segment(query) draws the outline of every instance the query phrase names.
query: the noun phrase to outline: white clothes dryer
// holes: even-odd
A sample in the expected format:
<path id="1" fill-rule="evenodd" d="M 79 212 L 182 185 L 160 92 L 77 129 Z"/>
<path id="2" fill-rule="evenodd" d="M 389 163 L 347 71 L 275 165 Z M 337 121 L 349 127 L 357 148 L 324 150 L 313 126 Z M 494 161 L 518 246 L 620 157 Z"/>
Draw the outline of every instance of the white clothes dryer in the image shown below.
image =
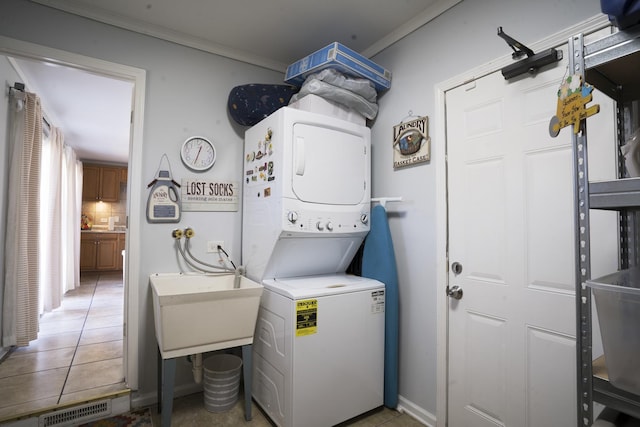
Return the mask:
<path id="1" fill-rule="evenodd" d="M 326 427 L 340 423 L 383 405 L 384 383 L 384 311 L 385 307 L 384 284 L 375 280 L 344 274 L 265 280 L 261 306 L 259 311 L 253 347 L 253 397 L 275 424 L 281 427 Z"/>
<path id="2" fill-rule="evenodd" d="M 370 197 L 370 128 L 335 118 L 284 106 L 245 132 L 243 203 L 242 262 L 248 277 L 256 281 L 273 278 L 293 277 L 344 272 L 369 231 Z"/>

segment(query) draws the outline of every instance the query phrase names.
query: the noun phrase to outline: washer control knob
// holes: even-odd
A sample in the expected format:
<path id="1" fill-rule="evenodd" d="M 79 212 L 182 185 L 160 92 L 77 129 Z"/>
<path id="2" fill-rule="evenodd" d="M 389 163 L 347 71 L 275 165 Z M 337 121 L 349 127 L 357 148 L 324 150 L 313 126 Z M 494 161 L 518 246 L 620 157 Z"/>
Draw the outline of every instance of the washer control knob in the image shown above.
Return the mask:
<path id="1" fill-rule="evenodd" d="M 364 213 L 360 215 L 360 220 L 363 224 L 367 224 L 369 219 L 368 216 L 368 214 Z"/>
<path id="2" fill-rule="evenodd" d="M 333 231 L 333 224 L 331 222 L 327 222 L 326 227 L 327 230 L 329 231 Z"/>
<path id="3" fill-rule="evenodd" d="M 297 212 L 293 211 L 290 211 L 287 216 L 288 221 L 292 223 L 296 223 L 297 219 L 298 221 L 298 216 Z"/>
<path id="4" fill-rule="evenodd" d="M 316 224 L 316 228 L 320 231 L 323 231 L 325 227 L 322 222 L 318 221 Z"/>

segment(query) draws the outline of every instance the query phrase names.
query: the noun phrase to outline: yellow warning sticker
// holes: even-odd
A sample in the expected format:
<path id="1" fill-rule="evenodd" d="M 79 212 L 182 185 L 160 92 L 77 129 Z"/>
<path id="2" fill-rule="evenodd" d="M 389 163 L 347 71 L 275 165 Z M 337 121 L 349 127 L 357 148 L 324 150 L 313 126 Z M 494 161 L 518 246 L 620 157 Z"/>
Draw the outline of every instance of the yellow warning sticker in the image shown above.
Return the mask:
<path id="1" fill-rule="evenodd" d="M 309 300 L 301 300 L 296 302 L 296 336 L 305 336 L 317 333 L 317 299 L 311 299 Z"/>

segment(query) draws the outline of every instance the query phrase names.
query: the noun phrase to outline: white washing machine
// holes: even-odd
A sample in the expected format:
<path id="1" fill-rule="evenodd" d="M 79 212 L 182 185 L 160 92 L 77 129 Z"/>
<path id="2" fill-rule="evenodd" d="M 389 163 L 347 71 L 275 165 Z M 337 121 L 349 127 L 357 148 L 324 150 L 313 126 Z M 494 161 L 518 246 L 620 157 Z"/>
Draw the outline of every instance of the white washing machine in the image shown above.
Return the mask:
<path id="1" fill-rule="evenodd" d="M 343 274 L 265 280 L 254 340 L 253 367 L 253 398 L 279 427 L 326 427 L 335 425 L 383 405 L 384 339 L 384 284 L 375 280 Z"/>
<path id="2" fill-rule="evenodd" d="M 343 274 L 369 231 L 370 195 L 370 131 L 367 127 L 324 115 L 283 107 L 245 132 L 243 208 L 242 263 L 249 278 L 262 282 L 264 286 L 253 345 L 253 398 L 279 427 L 324 427 L 336 424 L 381 406 L 384 392 L 384 285 L 378 281 Z"/>

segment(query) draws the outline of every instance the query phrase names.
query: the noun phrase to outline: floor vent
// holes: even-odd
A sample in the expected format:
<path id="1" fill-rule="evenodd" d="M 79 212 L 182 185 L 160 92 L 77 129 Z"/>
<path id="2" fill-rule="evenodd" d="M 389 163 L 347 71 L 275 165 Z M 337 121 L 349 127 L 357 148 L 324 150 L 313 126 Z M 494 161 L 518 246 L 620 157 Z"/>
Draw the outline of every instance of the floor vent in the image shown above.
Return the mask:
<path id="1" fill-rule="evenodd" d="M 76 406 L 58 411 L 44 414 L 39 417 L 39 427 L 53 427 L 72 426 L 77 425 L 82 422 L 85 422 L 100 418 L 111 414 L 111 400 L 103 400 L 79 406 Z"/>

